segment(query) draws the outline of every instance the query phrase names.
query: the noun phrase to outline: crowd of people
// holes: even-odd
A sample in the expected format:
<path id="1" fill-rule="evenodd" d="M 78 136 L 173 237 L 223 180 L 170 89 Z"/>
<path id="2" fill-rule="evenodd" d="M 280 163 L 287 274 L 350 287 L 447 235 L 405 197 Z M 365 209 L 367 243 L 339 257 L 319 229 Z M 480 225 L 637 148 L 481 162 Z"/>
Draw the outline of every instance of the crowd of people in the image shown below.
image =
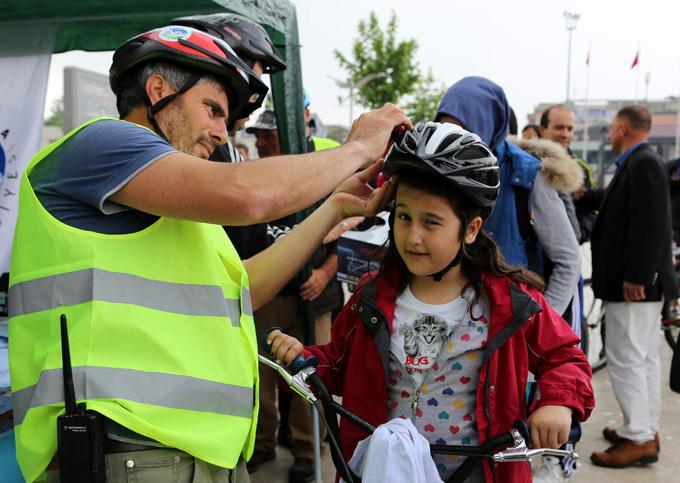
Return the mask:
<path id="1" fill-rule="evenodd" d="M 483 77 L 463 77 L 445 92 L 435 117 L 414 125 L 399 107 L 390 104 L 356 118 L 344 144 L 314 135 L 310 125 L 310 101 L 303 96 L 308 154 L 282 156 L 275 111 L 265 109 L 247 125 L 250 114 L 260 108 L 267 89 L 261 77 L 287 68 L 264 29 L 251 20 L 231 14 L 184 17 L 125 42 L 114 54 L 110 77 L 120 117 L 92 119 L 40 152 L 30 161 L 22 181 L 10 279 L 10 362 L 17 459 L 26 480 L 64 481 L 55 422 L 64 409 L 58 316 L 68 315 L 76 397 L 103 420 L 106 481 L 159 481 L 248 482 L 249 474 L 275 458 L 278 443 L 289 447 L 295 460 L 287 475 L 292 483 L 314 480 L 313 439 L 310 405 L 277 389 L 277 373 L 258 364 L 258 350 L 288 365 L 297 355 L 317 357 L 319 375 L 345 406 L 374 426 L 405 419 L 430 444 L 477 445 L 509 429 L 517 418 L 529 420 L 533 447 L 558 448 L 567 443 L 571 421 L 586 421 L 595 405 L 590 366 L 579 345 L 584 323 L 580 244 L 592 243 L 593 291 L 606 305 L 608 368 L 624 423 L 602 431 L 611 447 L 590 456 L 596 466 L 617 467 L 657 462 L 659 448 L 660 384 L 658 329 L 662 303 L 679 297 L 671 253 L 670 183 L 665 163 L 648 144 L 652 116 L 642 106 L 624 106 L 612 121 L 609 136 L 618 168 L 607 188 L 596 186 L 589 166 L 571 151 L 575 120 L 569 105 L 553 105 L 517 139 L 509 102 L 501 86 Z M 350 217 L 370 217 L 389 209 L 389 246 L 378 271 L 365 274 L 347 303 L 336 277 L 338 259 L 334 242 Z M 570 458 L 545 457 L 531 464 L 479 464 L 466 481 L 566 481 L 578 470 Z M 342 452 L 348 461 L 365 435 L 356 425 L 341 422 Z M 403 481 L 406 466 L 387 454 L 373 460 L 388 481 Z M 460 467 L 462 459 L 438 455 L 432 459 L 432 473 L 444 481 Z M 247 146 L 232 143 L 229 136 L 242 129 L 255 136 L 258 159 L 250 159 Z M 302 310 L 311 309 L 314 339 L 303 332 Z M 266 332 L 268 347 L 257 348 Z M 378 174 L 388 181 L 377 187 Z"/>

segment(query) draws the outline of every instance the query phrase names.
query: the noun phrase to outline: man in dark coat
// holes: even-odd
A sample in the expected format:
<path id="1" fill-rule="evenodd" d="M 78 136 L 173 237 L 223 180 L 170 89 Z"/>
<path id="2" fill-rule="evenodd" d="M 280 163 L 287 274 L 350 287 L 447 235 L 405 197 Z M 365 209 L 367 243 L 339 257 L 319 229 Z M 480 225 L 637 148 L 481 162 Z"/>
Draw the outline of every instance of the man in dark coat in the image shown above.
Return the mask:
<path id="1" fill-rule="evenodd" d="M 623 414 L 623 425 L 616 429 L 605 428 L 602 435 L 614 444 L 604 452 L 594 452 L 590 457 L 597 466 L 621 467 L 639 463 L 657 462 L 660 401 L 659 324 L 663 299 L 678 298 L 678 289 L 671 258 L 671 227 L 669 182 L 664 162 L 648 143 L 652 120 L 649 112 L 639 105 L 621 108 L 612 122 L 608 136 L 614 153 L 618 154 L 616 174 L 606 190 L 588 192 L 583 201 L 598 201 L 599 211 L 592 235 L 593 287 L 595 295 L 605 301 L 606 314 L 608 366 L 614 392 Z"/>

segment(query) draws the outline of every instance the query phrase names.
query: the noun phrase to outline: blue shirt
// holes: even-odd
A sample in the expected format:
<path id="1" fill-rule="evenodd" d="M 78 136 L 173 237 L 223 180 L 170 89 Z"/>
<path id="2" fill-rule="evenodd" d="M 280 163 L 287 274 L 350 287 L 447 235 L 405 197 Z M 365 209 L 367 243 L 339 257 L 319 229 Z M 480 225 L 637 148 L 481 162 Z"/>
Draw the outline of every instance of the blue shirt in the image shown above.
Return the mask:
<path id="1" fill-rule="evenodd" d="M 625 162 L 632 152 L 638 147 L 643 144 L 647 144 L 647 141 L 643 141 L 632 146 L 628 149 L 622 154 L 618 156 L 615 160 L 615 164 L 617 165 L 617 170 L 622 168 L 625 163 Z"/>
<path id="2" fill-rule="evenodd" d="M 29 178 L 38 199 L 50 214 L 64 223 L 77 228 L 100 233 L 113 234 L 132 233 L 146 228 L 157 220 L 157 216 L 117 204 L 107 200 L 136 175 L 161 157 L 176 151 L 171 145 L 151 131 L 136 124 L 115 120 L 101 120 L 87 126 L 66 141 L 36 166 Z"/>

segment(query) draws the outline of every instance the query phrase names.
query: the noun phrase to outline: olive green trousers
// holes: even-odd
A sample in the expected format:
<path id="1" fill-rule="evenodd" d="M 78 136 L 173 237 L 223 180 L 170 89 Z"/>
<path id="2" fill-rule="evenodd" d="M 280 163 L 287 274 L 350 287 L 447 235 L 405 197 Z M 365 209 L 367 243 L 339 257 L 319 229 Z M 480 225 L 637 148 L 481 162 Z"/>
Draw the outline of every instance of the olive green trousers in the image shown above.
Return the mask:
<path id="1" fill-rule="evenodd" d="M 222 468 L 196 459 L 190 455 L 179 450 L 167 448 L 106 454 L 106 483 L 249 483 L 250 479 L 246 467 L 245 461 L 240 460 L 234 469 Z M 59 471 L 47 471 L 47 483 L 60 483 Z"/>

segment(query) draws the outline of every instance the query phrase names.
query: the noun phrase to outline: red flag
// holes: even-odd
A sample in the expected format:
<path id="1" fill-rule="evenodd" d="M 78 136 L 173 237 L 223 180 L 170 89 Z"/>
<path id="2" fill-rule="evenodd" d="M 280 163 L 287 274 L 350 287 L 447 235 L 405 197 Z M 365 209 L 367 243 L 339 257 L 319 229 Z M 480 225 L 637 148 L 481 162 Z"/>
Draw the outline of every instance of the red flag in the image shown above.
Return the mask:
<path id="1" fill-rule="evenodd" d="M 589 66 L 590 64 L 590 57 L 591 53 L 589 48 L 587 55 L 586 61 L 586 65 Z"/>
<path id="2" fill-rule="evenodd" d="M 630 68 L 632 69 L 638 65 L 639 63 L 639 49 L 635 56 Z"/>

